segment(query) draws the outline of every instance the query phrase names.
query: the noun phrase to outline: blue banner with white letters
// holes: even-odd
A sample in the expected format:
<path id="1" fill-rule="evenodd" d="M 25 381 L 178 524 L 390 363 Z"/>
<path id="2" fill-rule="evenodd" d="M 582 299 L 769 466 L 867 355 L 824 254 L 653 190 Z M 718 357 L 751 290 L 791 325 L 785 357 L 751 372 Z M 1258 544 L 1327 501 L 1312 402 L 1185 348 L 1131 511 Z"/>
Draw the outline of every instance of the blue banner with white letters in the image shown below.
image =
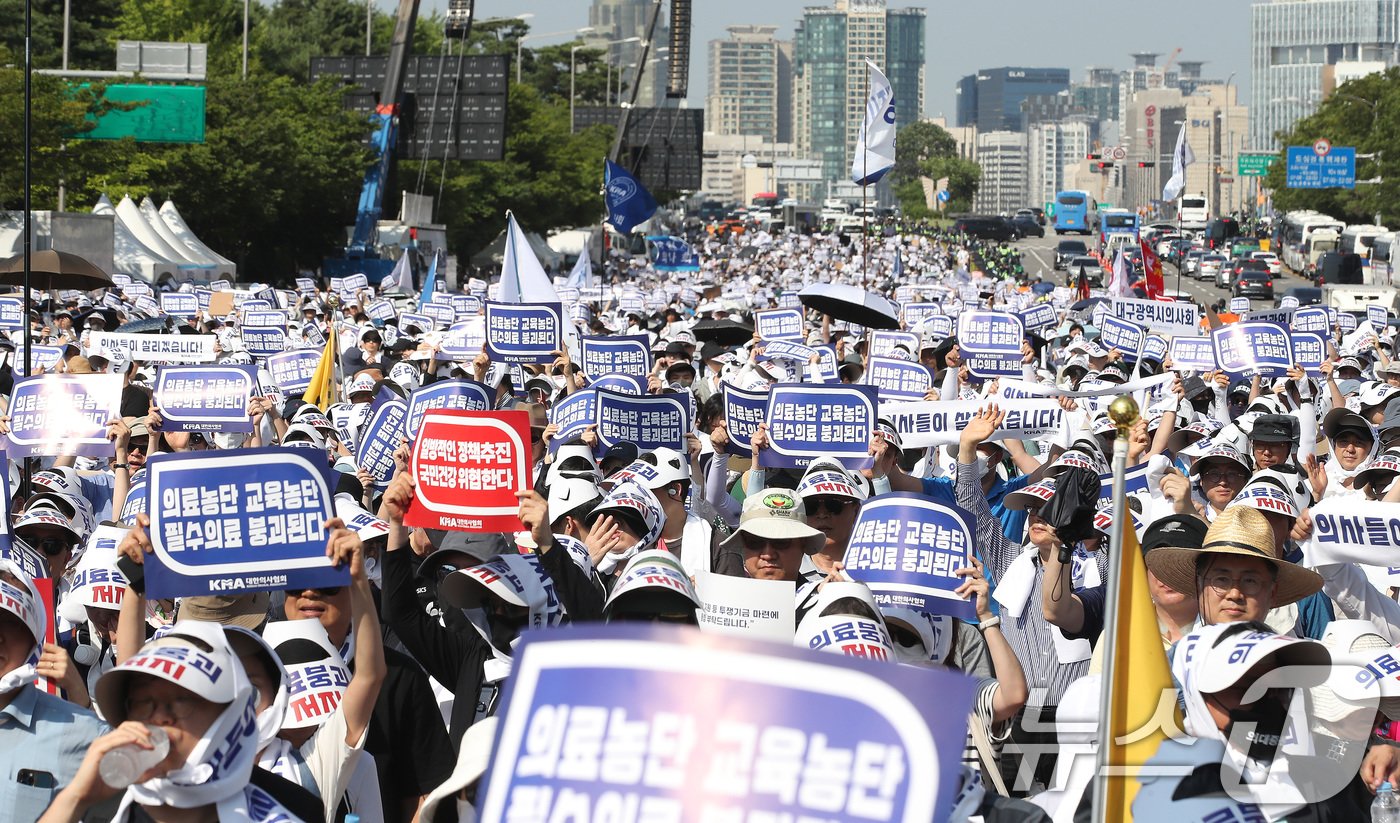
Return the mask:
<path id="1" fill-rule="evenodd" d="M 308 449 L 262 448 L 152 455 L 148 462 L 150 536 L 154 549 L 145 562 L 147 595 L 152 598 L 346 586 L 349 582 L 349 568 L 334 569 L 327 557 L 325 521 L 335 516 L 330 471 L 323 452 Z"/>
<path id="2" fill-rule="evenodd" d="M 565 632 L 527 632 L 515 653 L 512 676 L 507 679 L 490 769 L 481 781 L 481 820 L 506 820 L 509 810 L 527 808 L 539 821 L 579 817 L 579 811 L 621 807 L 646 809 L 649 820 L 859 820 L 874 823 L 946 820 L 960 785 L 961 758 L 976 682 L 957 671 L 871 663 L 851 657 L 661 624 L 578 625 Z M 579 757 L 568 741 L 585 741 L 598 756 Z"/>
<path id="3" fill-rule="evenodd" d="M 897 492 L 870 498 L 861 505 L 846 552 L 845 567 L 852 578 L 869 586 L 880 607 L 908 608 L 918 612 L 947 615 L 971 622 L 976 622 L 975 602 L 954 593 L 966 578 L 956 576 L 955 571 L 970 565 L 968 558 L 976 532 L 973 517 L 960 507 L 937 503 L 923 495 Z"/>
<path id="4" fill-rule="evenodd" d="M 377 405 L 357 445 L 357 467 L 364 470 L 375 479 L 377 488 L 386 486 L 396 472 L 393 455 L 404 435 L 409 406 L 401 400 L 393 399 Z"/>
<path id="5" fill-rule="evenodd" d="M 978 309 L 961 312 L 958 319 L 958 345 L 964 361 L 974 376 L 983 377 L 1016 376 L 1022 373 L 1022 344 L 1024 340 L 1024 328 L 1019 316 L 1005 312 Z"/>
<path id="6" fill-rule="evenodd" d="M 266 361 L 267 369 L 274 383 L 282 390 L 289 393 L 300 393 L 308 387 L 312 377 L 321 359 L 323 351 L 303 349 L 277 353 L 269 356 Z"/>
<path id="7" fill-rule="evenodd" d="M 1143 360 L 1151 360 L 1161 363 L 1165 358 L 1168 352 L 1169 342 L 1165 337 L 1155 334 L 1149 334 L 1143 344 L 1142 355 Z"/>
<path id="8" fill-rule="evenodd" d="M 833 457 L 849 470 L 867 469 L 874 463 L 868 452 L 877 417 L 878 401 L 876 387 L 850 384 L 812 384 L 787 383 L 771 386 L 766 417 L 771 447 L 758 452 L 760 467 L 805 468 L 815 458 L 825 456 Z"/>
<path id="9" fill-rule="evenodd" d="M 463 379 L 450 379 L 433 383 L 413 391 L 408 398 L 408 411 L 404 425 L 404 436 L 411 440 L 416 439 L 423 416 L 429 411 L 443 409 L 452 410 L 489 411 L 494 408 L 495 391 L 485 384 L 475 381 Z"/>
<path id="10" fill-rule="evenodd" d="M 31 371 L 34 375 L 39 375 L 52 369 L 61 360 L 65 350 L 65 346 L 47 346 L 31 345 L 30 349 Z M 20 375 L 25 375 L 22 344 L 17 351 L 4 353 L 4 357 L 10 358 L 14 364 L 14 371 Z"/>
<path id="11" fill-rule="evenodd" d="M 560 447 L 581 436 L 589 426 L 595 425 L 597 420 L 597 392 L 593 389 L 582 389 L 573 393 L 553 404 L 549 410 L 549 420 L 559 428 L 548 444 L 551 454 Z"/>
<path id="12" fill-rule="evenodd" d="M 722 386 L 725 408 L 726 431 L 729 442 L 725 450 L 730 454 L 749 455 L 752 449 L 752 438 L 759 425 L 765 422 L 768 402 L 768 392 L 743 390 L 726 382 Z"/>
<path id="13" fill-rule="evenodd" d="M 0 297 L 0 330 L 9 331 L 21 331 L 24 327 L 25 321 L 22 298 L 12 297 Z"/>
<path id="14" fill-rule="evenodd" d="M 645 238 L 650 245 L 655 270 L 663 272 L 700 271 L 699 258 L 686 241 L 678 237 L 660 236 L 653 236 Z"/>
<path id="15" fill-rule="evenodd" d="M 1200 373 L 1212 371 L 1216 368 L 1213 342 L 1210 337 L 1173 337 L 1170 347 L 1170 355 L 1174 370 L 1185 371 L 1194 371 Z"/>
<path id="16" fill-rule="evenodd" d="M 127 525 L 137 525 L 136 514 L 148 514 L 148 501 L 147 497 L 148 485 L 145 479 L 132 484 L 120 513 L 119 521 Z"/>
<path id="17" fill-rule="evenodd" d="M 1053 305 L 1049 303 L 1038 303 L 1018 313 L 1026 330 L 1032 332 L 1038 332 L 1044 329 L 1056 326 L 1058 322 L 1058 315 Z"/>
<path id="18" fill-rule="evenodd" d="M 266 328 L 280 328 L 286 330 L 288 319 L 285 313 L 277 310 L 257 309 L 249 309 L 245 307 L 242 311 L 242 316 L 240 322 L 243 327 Z"/>
<path id="19" fill-rule="evenodd" d="M 457 319 L 457 312 L 450 303 L 438 302 L 428 302 L 422 306 L 420 310 L 423 315 L 433 320 L 437 328 L 441 329 L 449 326 Z"/>
<path id="20" fill-rule="evenodd" d="M 1295 332 L 1316 333 L 1325 336 L 1329 335 L 1332 321 L 1326 308 L 1322 307 L 1311 306 L 1297 309 L 1294 314 L 1291 331 Z"/>
<path id="21" fill-rule="evenodd" d="M 1294 362 L 1302 366 L 1305 372 L 1314 377 L 1321 377 L 1321 364 L 1328 359 L 1326 342 L 1322 335 L 1311 333 L 1292 333 L 1291 337 Z"/>
<path id="22" fill-rule="evenodd" d="M 1116 349 L 1123 355 L 1123 359 L 1128 362 L 1135 362 L 1140 355 L 1146 336 L 1146 328 L 1128 320 L 1106 315 L 1100 328 L 1100 343 L 1103 347 L 1111 350 Z"/>
<path id="23" fill-rule="evenodd" d="M 928 369 L 920 363 L 893 358 L 877 356 L 871 356 L 868 360 L 867 370 L 864 377 L 864 382 L 877 388 L 881 402 L 921 400 L 925 398 L 932 384 L 932 376 Z"/>
<path id="24" fill-rule="evenodd" d="M 869 334 L 869 347 L 867 353 L 871 356 L 890 356 L 898 348 L 902 348 L 912 357 L 917 358 L 921 345 L 921 339 L 918 334 L 906 331 L 880 330 L 872 330 Z"/>
<path id="25" fill-rule="evenodd" d="M 649 336 L 644 335 L 632 335 L 582 336 L 580 340 L 581 350 L 581 366 L 585 374 L 594 378 L 612 374 L 625 374 L 642 377 L 647 376 L 651 370 L 652 363 Z"/>
<path id="26" fill-rule="evenodd" d="M 604 389 L 597 389 L 596 418 L 599 442 L 605 449 L 621 442 L 632 442 L 641 452 L 666 446 L 686 453 L 686 435 L 690 432 L 689 405 L 681 394 L 672 394 L 635 396 Z"/>
<path id="27" fill-rule="evenodd" d="M 517 304 L 486 301 L 486 341 L 488 352 L 493 361 L 512 363 L 552 363 L 556 356 L 554 352 L 560 349 L 562 324 L 560 303 L 525 303 Z"/>
<path id="28" fill-rule="evenodd" d="M 67 455 L 112 456 L 116 447 L 107 437 L 106 423 L 120 417 L 120 402 L 124 379 L 118 375 L 101 374 L 72 375 L 45 374 L 16 380 L 8 408 L 10 419 L 6 450 L 8 458 Z"/>
<path id="29" fill-rule="evenodd" d="M 275 327 L 244 327 L 241 331 L 242 340 L 249 353 L 259 357 L 266 357 L 287 350 L 286 334 L 284 329 Z"/>
<path id="30" fill-rule="evenodd" d="M 161 295 L 161 310 L 170 316 L 186 317 L 196 315 L 199 310 L 198 297 L 193 293 L 184 293 L 168 292 Z"/>
<path id="31" fill-rule="evenodd" d="M 629 375 L 612 374 L 604 376 L 595 380 L 590 384 L 592 388 L 601 389 L 606 389 L 624 394 L 637 395 L 645 394 L 647 390 L 647 383 L 645 379 L 640 377 Z"/>
<path id="32" fill-rule="evenodd" d="M 912 303 L 904 304 L 902 311 L 902 318 L 906 328 L 912 328 L 924 322 L 933 317 L 944 316 L 943 308 L 940 304 L 931 302 Z M 951 333 L 951 324 L 948 332 Z"/>
<path id="33" fill-rule="evenodd" d="M 812 356 L 818 354 L 818 350 L 801 343 L 794 342 L 787 340 L 765 340 L 761 342 L 762 351 L 755 354 L 754 361 L 761 362 L 777 359 L 792 361 L 799 363 L 804 367 L 809 363 Z"/>
<path id="34" fill-rule="evenodd" d="M 459 320 L 480 315 L 484 307 L 483 301 L 478 297 L 471 295 L 452 295 L 452 305 L 457 319 Z"/>
<path id="35" fill-rule="evenodd" d="M 253 429 L 248 413 L 249 401 L 256 388 L 257 377 L 255 366 L 219 365 L 201 366 L 163 366 L 159 369 L 154 390 L 154 399 L 162 417 L 164 431 L 237 432 L 250 433 Z"/>
<path id="36" fill-rule="evenodd" d="M 440 345 L 440 352 L 456 362 L 469 362 L 481 353 L 485 340 L 485 319 L 479 316 L 456 322 L 451 325 L 443 336 Z"/>
<path id="37" fill-rule="evenodd" d="M 1229 325 L 1212 330 L 1211 335 L 1217 367 L 1221 370 L 1238 375 L 1255 373 L 1269 377 L 1283 376 L 1293 363 L 1292 346 L 1289 330 L 1276 323 L 1260 321 L 1249 321 Z"/>
<path id="38" fill-rule="evenodd" d="M 759 311 L 755 313 L 755 331 L 759 337 L 765 340 L 786 340 L 801 343 L 806 338 L 803 314 L 799 309 L 786 308 Z"/>

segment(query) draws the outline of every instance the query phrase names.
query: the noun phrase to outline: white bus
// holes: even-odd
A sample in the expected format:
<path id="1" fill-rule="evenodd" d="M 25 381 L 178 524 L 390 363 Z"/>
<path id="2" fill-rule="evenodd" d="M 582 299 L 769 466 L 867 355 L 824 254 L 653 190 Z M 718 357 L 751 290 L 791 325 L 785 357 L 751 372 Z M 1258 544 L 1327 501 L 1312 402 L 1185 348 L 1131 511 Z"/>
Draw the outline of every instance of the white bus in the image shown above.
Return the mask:
<path id="1" fill-rule="evenodd" d="M 1277 232 L 1279 249 L 1276 250 L 1284 262 L 1293 272 L 1301 275 L 1307 271 L 1323 253 L 1338 249 L 1341 233 L 1347 228 L 1343 222 L 1316 211 L 1299 211 L 1286 213 Z"/>
<path id="2" fill-rule="evenodd" d="M 1382 285 L 1392 285 L 1392 279 L 1396 232 L 1386 232 L 1375 237 L 1371 247 L 1370 268 L 1371 282 Z"/>
<path id="3" fill-rule="evenodd" d="M 1376 238 L 1389 230 L 1385 227 L 1371 224 L 1348 225 L 1341 234 L 1340 241 L 1340 250 L 1344 253 L 1356 253 L 1361 257 L 1363 269 L 1370 266 L 1372 247 Z"/>
<path id="4" fill-rule="evenodd" d="M 1200 231 L 1206 228 L 1210 218 L 1209 200 L 1205 195 L 1201 194 L 1185 195 L 1178 201 L 1178 221 L 1181 229 L 1185 230 Z"/>

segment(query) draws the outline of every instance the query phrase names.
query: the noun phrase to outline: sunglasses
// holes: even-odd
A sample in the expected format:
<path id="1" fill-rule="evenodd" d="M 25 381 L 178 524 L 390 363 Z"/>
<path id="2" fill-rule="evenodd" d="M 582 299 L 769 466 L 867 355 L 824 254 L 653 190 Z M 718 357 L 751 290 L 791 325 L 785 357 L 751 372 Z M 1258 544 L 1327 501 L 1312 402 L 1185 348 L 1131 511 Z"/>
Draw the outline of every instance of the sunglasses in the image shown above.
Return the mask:
<path id="1" fill-rule="evenodd" d="M 338 587 L 310 588 L 311 587 L 288 590 L 285 594 L 292 595 L 299 595 L 307 591 L 314 592 L 325 597 L 331 597 L 337 595 L 342 591 L 344 587 Z"/>
<path id="2" fill-rule="evenodd" d="M 60 538 L 51 538 L 40 538 L 33 541 L 32 545 L 44 553 L 47 557 L 53 557 L 58 555 L 65 551 L 72 549 L 73 544 Z"/>
<path id="3" fill-rule="evenodd" d="M 804 501 L 807 516 L 813 516 L 824 510 L 829 515 L 835 516 L 842 513 L 856 501 L 848 499 L 823 499 L 819 500 L 808 500 Z"/>

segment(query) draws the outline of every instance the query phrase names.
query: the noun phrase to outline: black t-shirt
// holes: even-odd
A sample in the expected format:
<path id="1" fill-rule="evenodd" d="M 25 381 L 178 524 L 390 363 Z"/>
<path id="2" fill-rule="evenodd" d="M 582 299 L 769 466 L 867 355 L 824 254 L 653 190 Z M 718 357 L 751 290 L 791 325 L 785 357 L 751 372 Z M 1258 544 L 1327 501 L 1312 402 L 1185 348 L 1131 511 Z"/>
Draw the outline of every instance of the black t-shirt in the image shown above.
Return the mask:
<path id="1" fill-rule="evenodd" d="M 449 777 L 455 765 L 455 753 L 427 677 L 412 658 L 394 649 L 385 648 L 386 674 L 369 725 L 365 748 L 375 759 L 386 823 L 406 823 L 411 819 L 419 797 L 427 794 Z"/>

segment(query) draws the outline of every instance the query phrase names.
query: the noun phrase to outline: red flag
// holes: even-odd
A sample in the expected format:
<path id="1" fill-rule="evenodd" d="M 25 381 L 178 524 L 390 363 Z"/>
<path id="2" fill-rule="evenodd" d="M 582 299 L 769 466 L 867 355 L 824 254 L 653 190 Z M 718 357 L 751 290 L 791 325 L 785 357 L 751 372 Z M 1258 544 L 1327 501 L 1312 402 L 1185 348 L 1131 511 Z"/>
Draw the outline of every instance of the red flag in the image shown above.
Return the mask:
<path id="1" fill-rule="evenodd" d="M 1144 263 L 1145 289 L 1150 299 L 1155 299 L 1161 296 L 1165 290 L 1161 261 L 1157 254 L 1152 250 L 1149 243 L 1141 240 L 1140 245 Z"/>
<path id="2" fill-rule="evenodd" d="M 1087 275 L 1081 266 L 1081 272 L 1078 276 L 1076 283 L 1076 296 L 1077 300 L 1086 300 L 1090 298 L 1090 290 Z"/>

